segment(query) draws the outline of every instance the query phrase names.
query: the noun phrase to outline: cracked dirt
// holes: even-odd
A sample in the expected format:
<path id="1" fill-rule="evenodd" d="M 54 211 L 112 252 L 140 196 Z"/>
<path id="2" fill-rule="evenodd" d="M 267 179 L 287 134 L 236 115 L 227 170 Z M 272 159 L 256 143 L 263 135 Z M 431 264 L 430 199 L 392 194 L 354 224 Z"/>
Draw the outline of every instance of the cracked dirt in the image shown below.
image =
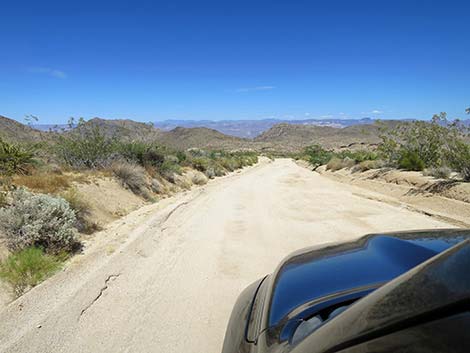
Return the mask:
<path id="1" fill-rule="evenodd" d="M 233 303 L 242 289 L 258 278 L 272 271 L 283 258 L 291 252 L 306 246 L 352 239 L 371 232 L 446 227 L 450 225 L 424 215 L 399 207 L 356 195 L 353 187 L 330 180 L 297 165 L 291 160 L 263 161 L 255 167 L 212 181 L 207 185 L 142 208 L 117 221 L 95 236 L 86 246 L 83 254 L 75 257 L 65 269 L 12 303 L 0 312 L 0 352 L 147 352 L 219 353 Z"/>
<path id="2" fill-rule="evenodd" d="M 104 292 L 108 289 L 108 285 L 110 281 L 113 281 L 121 275 L 119 274 L 115 274 L 113 275 L 109 275 L 106 279 L 104 283 L 104 285 L 100 290 L 98 294 L 89 305 L 88 305 L 83 309 L 82 310 L 80 314 L 80 319 L 84 313 L 95 303 L 100 299 Z"/>

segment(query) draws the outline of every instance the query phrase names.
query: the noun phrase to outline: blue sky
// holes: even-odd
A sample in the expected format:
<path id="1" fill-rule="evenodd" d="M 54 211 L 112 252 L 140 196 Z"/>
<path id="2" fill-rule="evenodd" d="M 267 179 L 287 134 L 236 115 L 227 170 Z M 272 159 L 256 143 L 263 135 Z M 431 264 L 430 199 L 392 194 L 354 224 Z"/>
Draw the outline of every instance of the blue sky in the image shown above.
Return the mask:
<path id="1" fill-rule="evenodd" d="M 2 3 L 0 27 L 0 114 L 20 120 L 27 114 L 37 115 L 42 123 L 64 123 L 70 116 L 81 117 L 129 118 L 142 121 L 173 119 L 231 119 L 351 117 L 406 118 L 429 118 L 436 112 L 447 111 L 451 117 L 464 117 L 464 109 L 470 104 L 470 1 L 377 1 L 286 1 L 150 1 L 76 1 L 45 1 L 11 1 Z"/>

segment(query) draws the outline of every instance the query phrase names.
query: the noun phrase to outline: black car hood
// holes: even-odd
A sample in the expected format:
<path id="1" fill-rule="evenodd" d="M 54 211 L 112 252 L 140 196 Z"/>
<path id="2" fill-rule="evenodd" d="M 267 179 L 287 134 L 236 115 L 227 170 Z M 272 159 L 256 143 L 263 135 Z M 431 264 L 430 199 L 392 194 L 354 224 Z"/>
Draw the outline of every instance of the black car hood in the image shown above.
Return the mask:
<path id="1" fill-rule="evenodd" d="M 308 306 L 312 302 L 339 293 L 358 292 L 363 296 L 419 264 L 469 237 L 470 233 L 466 231 L 452 230 L 440 230 L 376 235 L 368 235 L 354 242 L 337 245 L 319 249 L 308 249 L 293 254 L 284 260 L 273 275 L 271 281 L 271 296 L 268 308 L 266 327 L 273 327 L 285 324 Z"/>

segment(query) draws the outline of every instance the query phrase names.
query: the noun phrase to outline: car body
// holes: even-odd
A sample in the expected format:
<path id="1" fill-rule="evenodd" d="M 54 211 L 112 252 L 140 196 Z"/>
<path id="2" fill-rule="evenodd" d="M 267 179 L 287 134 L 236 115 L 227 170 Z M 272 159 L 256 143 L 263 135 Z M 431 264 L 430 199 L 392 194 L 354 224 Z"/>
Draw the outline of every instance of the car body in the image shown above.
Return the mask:
<path id="1" fill-rule="evenodd" d="M 296 252 L 285 258 L 273 273 L 253 283 L 242 292 L 233 309 L 224 340 L 223 353 L 262 353 L 379 352 L 470 352 L 470 234 L 470 230 L 446 229 L 367 235 L 352 242 L 305 249 Z"/>

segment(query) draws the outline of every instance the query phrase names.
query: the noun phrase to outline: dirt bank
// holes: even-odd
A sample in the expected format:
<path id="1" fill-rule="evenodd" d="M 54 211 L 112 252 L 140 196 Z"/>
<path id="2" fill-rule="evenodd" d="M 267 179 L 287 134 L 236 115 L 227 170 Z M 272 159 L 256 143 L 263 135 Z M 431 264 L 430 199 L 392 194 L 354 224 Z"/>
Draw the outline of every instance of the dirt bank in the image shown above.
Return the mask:
<path id="1" fill-rule="evenodd" d="M 323 166 L 317 168 L 317 172 L 330 179 L 356 187 L 357 193 L 366 197 L 383 201 L 429 215 L 461 227 L 470 227 L 470 183 L 464 183 L 453 180 L 446 180 L 425 176 L 420 172 L 413 172 L 385 169 L 371 170 L 363 172 L 353 172 L 349 169 L 342 169 L 335 172 L 329 171 Z"/>

